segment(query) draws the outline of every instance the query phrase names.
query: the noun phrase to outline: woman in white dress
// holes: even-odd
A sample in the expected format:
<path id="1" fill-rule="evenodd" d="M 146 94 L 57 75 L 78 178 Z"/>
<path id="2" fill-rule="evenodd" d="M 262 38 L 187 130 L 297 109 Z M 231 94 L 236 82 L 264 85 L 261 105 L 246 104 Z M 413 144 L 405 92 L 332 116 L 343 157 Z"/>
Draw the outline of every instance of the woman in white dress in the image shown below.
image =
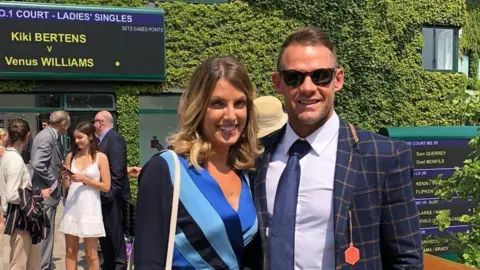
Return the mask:
<path id="1" fill-rule="evenodd" d="M 64 169 L 62 169 L 62 184 L 68 192 L 59 231 L 65 234 L 66 246 L 66 257 L 65 262 L 67 270 L 73 270 L 77 269 L 77 258 L 79 247 L 79 238 L 83 238 L 84 242 L 85 252 L 88 264 L 88 269 L 99 269 L 99 261 L 97 252 L 98 248 L 98 238 L 106 236 L 103 222 L 100 195 L 100 191 L 107 192 L 110 190 L 111 182 L 109 164 L 106 155 L 99 151 L 95 135 L 95 130 L 92 124 L 88 122 L 82 122 L 76 128 L 74 132 L 75 144 L 72 145 L 72 152 L 67 155 Z"/>

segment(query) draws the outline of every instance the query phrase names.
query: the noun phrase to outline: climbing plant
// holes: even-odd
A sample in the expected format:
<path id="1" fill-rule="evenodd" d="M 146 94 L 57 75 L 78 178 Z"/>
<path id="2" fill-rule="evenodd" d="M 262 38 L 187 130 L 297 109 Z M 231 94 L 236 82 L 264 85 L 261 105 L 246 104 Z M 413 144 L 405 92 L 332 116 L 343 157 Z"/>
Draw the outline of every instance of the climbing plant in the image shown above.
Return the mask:
<path id="1" fill-rule="evenodd" d="M 269 95 L 274 93 L 271 83 L 271 76 L 274 71 L 278 50 L 285 37 L 295 28 L 310 25 L 318 26 L 328 31 L 335 44 L 340 64 L 344 67 L 346 73 L 344 89 L 336 96 L 336 109 L 341 117 L 363 128 L 373 131 L 385 126 L 408 126 L 476 124 L 478 117 L 471 111 L 479 108 L 477 103 L 465 103 L 470 96 L 466 89 L 478 89 L 478 79 L 467 79 L 465 74 L 432 72 L 423 70 L 421 54 L 423 44 L 422 25 L 446 25 L 462 27 L 461 50 L 472 51 L 471 61 L 478 63 L 478 25 L 478 11 L 468 8 L 464 0 L 405 0 L 401 1 L 383 0 L 347 0 L 329 1 L 307 0 L 235 0 L 225 4 L 190 4 L 179 1 L 169 2 L 157 2 L 155 7 L 164 9 L 166 16 L 166 55 L 167 77 L 165 83 L 119 85 L 116 89 L 118 121 L 119 128 L 128 144 L 128 163 L 136 166 L 139 162 L 138 95 L 142 93 L 155 93 L 167 91 L 173 88 L 184 88 L 193 69 L 208 57 L 219 55 L 234 55 L 245 64 L 259 95 Z M 142 0 L 42 0 L 33 2 L 92 5 L 141 7 L 148 3 Z M 0 91 L 22 91 L 35 88 L 37 82 L 0 82 Z M 470 64 L 470 74 L 477 72 L 478 66 Z"/>

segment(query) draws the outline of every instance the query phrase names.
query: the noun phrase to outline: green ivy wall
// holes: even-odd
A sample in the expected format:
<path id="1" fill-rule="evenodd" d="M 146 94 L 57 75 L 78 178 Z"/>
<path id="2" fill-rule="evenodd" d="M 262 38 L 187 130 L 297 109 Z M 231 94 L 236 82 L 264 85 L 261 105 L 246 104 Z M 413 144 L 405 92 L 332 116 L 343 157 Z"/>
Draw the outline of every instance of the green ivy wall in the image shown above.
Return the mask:
<path id="1" fill-rule="evenodd" d="M 470 52 L 469 77 L 478 78 L 479 71 L 480 49 L 480 4 L 469 4 L 467 7 L 468 11 L 466 17 L 466 21 L 463 28 L 463 35 L 460 44 L 461 48 L 466 51 Z M 471 82 L 472 83 L 470 88 L 476 90 L 480 90 L 480 86 L 478 83 L 478 79 L 472 79 Z"/>
<path id="2" fill-rule="evenodd" d="M 346 85 L 336 98 L 336 109 L 343 118 L 364 128 L 375 131 L 384 126 L 459 125 L 466 123 L 476 123 L 476 114 L 465 114 L 472 107 L 465 104 L 467 87 L 474 90 L 479 82 L 474 79 L 468 79 L 462 74 L 448 74 L 424 71 L 422 67 L 422 25 L 452 25 L 464 28 L 460 46 L 471 53 L 470 74 L 477 74 L 479 49 L 480 13 L 475 6 L 467 6 L 464 0 L 346 0 L 330 1 L 308 0 L 248 0 L 216 5 L 188 4 L 177 2 L 156 4 L 165 10 L 166 17 L 167 81 L 163 84 L 134 84 L 117 86 L 118 126 L 128 145 L 128 163 L 133 166 L 139 162 L 138 94 L 167 91 L 174 87 L 184 87 L 192 71 L 203 60 L 211 56 L 228 54 L 236 56 L 245 64 L 260 95 L 274 94 L 270 79 L 274 70 L 278 49 L 286 35 L 299 26 L 316 25 L 329 31 L 337 47 L 340 62 L 346 70 Z M 33 2 L 93 4 L 140 7 L 147 3 L 139 0 L 43 0 Z M 0 91 L 28 91 L 42 82 L 0 82 Z"/>

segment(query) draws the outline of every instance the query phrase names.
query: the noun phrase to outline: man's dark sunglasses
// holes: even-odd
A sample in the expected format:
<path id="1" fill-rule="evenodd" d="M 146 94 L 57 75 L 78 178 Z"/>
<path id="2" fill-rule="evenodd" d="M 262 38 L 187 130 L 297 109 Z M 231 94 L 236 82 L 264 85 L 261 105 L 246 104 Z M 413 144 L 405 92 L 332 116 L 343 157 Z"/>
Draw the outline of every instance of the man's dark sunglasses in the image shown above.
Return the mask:
<path id="1" fill-rule="evenodd" d="M 313 83 L 318 86 L 324 87 L 331 83 L 336 71 L 336 68 L 322 68 L 307 72 L 303 72 L 295 70 L 284 70 L 279 72 L 283 78 L 284 81 L 287 86 L 295 88 L 303 84 L 304 80 L 305 80 L 306 76 L 310 76 Z"/>

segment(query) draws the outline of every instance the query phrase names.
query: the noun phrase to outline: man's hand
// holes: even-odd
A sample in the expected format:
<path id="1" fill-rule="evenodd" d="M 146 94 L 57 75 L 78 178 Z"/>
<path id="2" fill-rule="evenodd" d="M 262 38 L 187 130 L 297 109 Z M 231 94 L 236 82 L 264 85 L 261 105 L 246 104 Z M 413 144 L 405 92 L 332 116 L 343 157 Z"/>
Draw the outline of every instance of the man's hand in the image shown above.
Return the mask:
<path id="1" fill-rule="evenodd" d="M 141 171 L 141 167 L 127 167 L 127 173 L 129 177 L 134 178 L 138 178 L 139 175 Z"/>

